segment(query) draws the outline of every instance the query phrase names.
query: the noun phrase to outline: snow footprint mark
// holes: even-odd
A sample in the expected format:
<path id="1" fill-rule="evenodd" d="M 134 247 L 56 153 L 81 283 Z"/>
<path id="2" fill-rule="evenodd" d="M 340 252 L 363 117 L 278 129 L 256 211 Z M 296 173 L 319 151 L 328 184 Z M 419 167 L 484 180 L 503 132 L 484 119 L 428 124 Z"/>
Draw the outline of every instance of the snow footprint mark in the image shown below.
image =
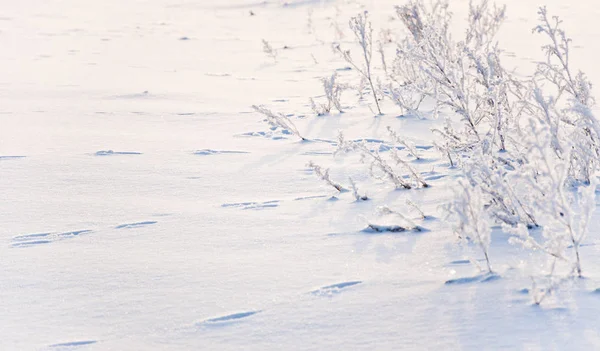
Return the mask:
<path id="1" fill-rule="evenodd" d="M 245 151 L 225 150 L 201 149 L 203 150 L 196 150 L 193 155 L 205 156 L 223 154 L 246 154 L 250 153 Z"/>
<path id="2" fill-rule="evenodd" d="M 21 235 L 13 237 L 11 247 L 29 247 L 43 244 L 47 244 L 58 241 L 76 237 L 82 234 L 86 234 L 92 232 L 92 230 L 80 230 L 76 231 L 72 231 L 59 233 L 37 233 Z"/>
<path id="3" fill-rule="evenodd" d="M 57 233 L 49 232 L 25 234 L 16 236 L 12 238 L 11 246 L 15 248 L 23 248 L 46 244 L 73 238 L 93 232 L 93 230 L 87 229 L 82 230 L 70 231 Z M 144 221 L 142 222 L 128 223 L 119 225 L 114 228 L 118 229 L 133 229 L 142 227 L 158 223 L 155 221 Z"/>
<path id="4" fill-rule="evenodd" d="M 433 181 L 441 179 L 447 177 L 447 175 L 439 174 L 441 175 L 433 175 L 425 177 L 425 180 L 428 181 Z"/>
<path id="5" fill-rule="evenodd" d="M 262 310 L 255 310 L 251 311 L 248 311 L 230 314 L 222 316 L 206 319 L 196 323 L 197 326 L 221 326 L 230 325 L 255 315 L 262 312 Z M 330 297 L 348 288 L 362 283 L 362 281 L 346 281 L 322 287 L 312 291 L 309 293 L 316 296 L 328 296 Z"/>
<path id="6" fill-rule="evenodd" d="M 308 196 L 298 197 L 293 200 L 295 201 L 310 200 L 315 199 L 326 198 L 329 196 L 325 195 L 316 195 L 312 196 Z"/>
<path id="7" fill-rule="evenodd" d="M 231 314 L 223 316 L 207 319 L 199 323 L 203 325 L 227 325 L 244 319 L 259 313 L 262 311 L 249 311 Z"/>
<path id="8" fill-rule="evenodd" d="M 12 247 L 22 247 L 43 244 L 51 243 L 52 241 L 50 240 L 52 233 L 35 233 L 33 234 L 27 234 L 13 237 L 12 242 Z"/>
<path id="9" fill-rule="evenodd" d="M 82 346 L 94 344 L 98 341 L 92 340 L 83 340 L 81 341 L 76 341 L 61 343 L 50 345 L 49 344 L 49 348 L 53 349 L 66 350 L 70 350 L 79 346 Z"/>
<path id="10" fill-rule="evenodd" d="M 131 229 L 143 227 L 150 225 L 152 225 L 158 223 L 157 221 L 145 221 L 141 222 L 129 223 L 118 225 L 114 228 L 118 229 Z"/>
<path id="11" fill-rule="evenodd" d="M 92 155 L 99 156 L 106 156 L 125 155 L 142 155 L 142 153 L 140 152 L 120 151 L 106 150 L 101 150 L 96 152 Z"/>
<path id="12" fill-rule="evenodd" d="M 465 277 L 447 280 L 445 283 L 447 285 L 460 285 L 474 283 L 484 283 L 493 282 L 502 278 L 498 275 L 493 273 L 487 273 L 471 277 Z"/>
<path id="13" fill-rule="evenodd" d="M 339 293 L 345 289 L 362 283 L 362 281 L 347 281 L 319 288 L 310 292 L 312 295 L 321 296 L 332 296 Z"/>
<path id="14" fill-rule="evenodd" d="M 267 131 L 269 132 L 262 131 L 258 131 L 260 132 L 247 132 L 235 135 L 238 137 L 260 137 L 275 140 L 279 140 L 288 139 L 287 136 L 291 134 L 289 131 L 281 131 L 282 136 L 278 134 L 273 131 Z"/>
<path id="15" fill-rule="evenodd" d="M 228 208 L 238 208 L 244 210 L 261 210 L 267 208 L 274 208 L 279 206 L 280 202 L 279 200 L 270 200 L 272 201 L 258 202 L 252 202 L 232 203 L 222 204 L 221 207 Z"/>
<path id="16" fill-rule="evenodd" d="M 332 156 L 333 154 L 333 152 L 327 151 L 309 151 L 302 153 L 302 155 L 309 156 Z"/>
<path id="17" fill-rule="evenodd" d="M 446 266 L 453 266 L 470 265 L 471 263 L 472 262 L 468 259 L 458 259 L 460 260 L 455 260 L 448 263 Z"/>

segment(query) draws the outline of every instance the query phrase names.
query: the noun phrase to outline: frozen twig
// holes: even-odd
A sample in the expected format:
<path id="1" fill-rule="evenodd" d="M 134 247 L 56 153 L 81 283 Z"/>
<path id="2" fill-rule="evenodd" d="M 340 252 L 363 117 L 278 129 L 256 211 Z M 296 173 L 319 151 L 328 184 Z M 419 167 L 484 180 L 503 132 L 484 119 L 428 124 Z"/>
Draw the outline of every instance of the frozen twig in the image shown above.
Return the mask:
<path id="1" fill-rule="evenodd" d="M 350 183 L 353 195 L 355 197 L 356 201 L 366 201 L 370 199 L 365 195 L 360 195 L 359 190 L 354 181 L 350 176 L 349 178 L 349 183 Z"/>
<path id="2" fill-rule="evenodd" d="M 268 123 L 274 128 L 280 128 L 300 138 L 301 140 L 306 141 L 307 139 L 302 136 L 293 122 L 288 117 L 281 113 L 276 113 L 270 110 L 263 106 L 252 105 L 252 108 L 257 112 L 265 116 Z"/>
<path id="3" fill-rule="evenodd" d="M 372 58 L 373 42 L 372 38 L 373 32 L 368 16 L 368 12 L 365 11 L 352 18 L 349 23 L 350 28 L 354 34 L 357 41 L 360 46 L 363 61 L 364 61 L 362 65 L 355 61 L 352 57 L 349 50 L 343 50 L 339 44 L 333 46 L 334 50 L 340 54 L 348 64 L 350 64 L 369 84 L 377 110 L 378 114 L 382 116 L 382 114 L 379 102 L 378 92 L 375 88 L 374 79 L 372 73 Z"/>

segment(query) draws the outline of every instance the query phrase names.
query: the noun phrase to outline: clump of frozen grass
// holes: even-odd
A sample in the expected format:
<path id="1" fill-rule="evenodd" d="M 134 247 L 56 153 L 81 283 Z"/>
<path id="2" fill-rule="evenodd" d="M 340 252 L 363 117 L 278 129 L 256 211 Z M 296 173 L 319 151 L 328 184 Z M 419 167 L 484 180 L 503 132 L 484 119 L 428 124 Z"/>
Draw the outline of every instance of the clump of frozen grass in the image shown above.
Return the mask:
<path id="1" fill-rule="evenodd" d="M 282 129 L 284 133 L 292 134 L 304 141 L 308 140 L 302 136 L 293 122 L 288 117 L 281 113 L 276 113 L 270 110 L 263 106 L 253 105 L 252 108 L 257 112 L 261 114 L 266 117 L 266 120 L 273 129 Z"/>
<path id="2" fill-rule="evenodd" d="M 328 115 L 335 107 L 340 113 L 344 113 L 343 112 L 342 106 L 340 101 L 343 91 L 347 89 L 347 85 L 339 83 L 337 73 L 333 73 L 330 77 L 324 78 L 321 79 L 322 84 L 325 95 L 327 102 L 324 104 L 315 102 L 311 97 L 310 101 L 312 110 L 319 116 Z"/>
<path id="3" fill-rule="evenodd" d="M 352 18 L 349 23 L 350 28 L 354 34 L 357 41 L 360 47 L 363 63 L 358 63 L 351 55 L 350 50 L 343 50 L 339 44 L 333 46 L 334 50 L 340 54 L 346 62 L 352 66 L 361 76 L 361 77 L 369 86 L 377 109 L 378 115 L 382 115 L 379 100 L 378 93 L 375 87 L 372 71 L 373 31 L 368 16 L 368 12 L 365 11 Z"/>
<path id="4" fill-rule="evenodd" d="M 347 191 L 346 190 L 343 186 L 338 183 L 331 180 L 329 173 L 329 169 L 325 169 L 311 161 L 306 165 L 320 178 L 320 179 L 324 181 L 329 185 L 336 189 L 339 192 Z"/>

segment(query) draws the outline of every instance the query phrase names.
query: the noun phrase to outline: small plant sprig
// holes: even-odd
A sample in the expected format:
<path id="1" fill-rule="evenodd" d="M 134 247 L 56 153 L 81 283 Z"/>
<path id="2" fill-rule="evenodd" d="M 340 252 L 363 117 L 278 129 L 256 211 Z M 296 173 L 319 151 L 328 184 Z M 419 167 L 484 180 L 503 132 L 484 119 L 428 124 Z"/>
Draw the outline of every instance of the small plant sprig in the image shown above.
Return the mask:
<path id="1" fill-rule="evenodd" d="M 330 113 L 333 108 L 337 109 L 340 113 L 344 113 L 340 101 L 342 92 L 347 89 L 347 86 L 338 82 L 337 77 L 338 79 L 337 73 L 333 73 L 330 77 L 321 79 L 325 95 L 327 102 L 326 104 L 317 104 L 311 97 L 310 101 L 313 112 L 320 116 L 326 115 Z"/>
<path id="2" fill-rule="evenodd" d="M 395 142 L 403 146 L 404 146 L 411 156 L 413 156 L 416 160 L 420 160 L 421 158 L 415 146 L 412 142 L 408 142 L 407 140 L 403 138 L 395 131 L 389 126 L 388 125 L 387 129 L 390 135 Z"/>
<path id="3" fill-rule="evenodd" d="M 382 115 L 379 100 L 378 93 L 375 87 L 372 71 L 373 29 L 372 31 L 371 23 L 368 18 L 368 12 L 359 13 L 356 17 L 352 17 L 349 23 L 350 28 L 354 34 L 357 41 L 360 46 L 364 62 L 362 65 L 355 62 L 350 53 L 350 50 L 343 50 L 338 43 L 333 46 L 334 51 L 338 52 L 346 62 L 352 66 L 369 84 L 377 110 L 378 115 Z"/>
<path id="4" fill-rule="evenodd" d="M 329 173 L 329 169 L 325 169 L 311 161 L 306 165 L 318 176 L 318 177 L 334 188 L 339 192 L 347 191 L 346 190 L 342 185 L 331 180 Z"/>
<path id="5" fill-rule="evenodd" d="M 423 188 L 428 188 L 429 184 L 422 178 L 420 174 L 403 159 L 399 156 L 397 149 L 393 148 L 390 152 L 391 157 L 397 164 L 402 166 L 408 173 L 411 178 L 418 187 Z"/>
<path id="6" fill-rule="evenodd" d="M 365 201 L 369 200 L 368 196 L 366 195 L 360 195 L 359 190 L 354 181 L 351 177 L 349 177 L 349 181 L 352 191 L 353 195 L 358 203 L 360 201 Z"/>
<path id="7" fill-rule="evenodd" d="M 406 204 L 410 206 L 416 210 L 419 214 L 421 220 L 425 220 L 427 217 L 424 213 L 415 203 L 408 199 L 406 200 Z"/>
<path id="8" fill-rule="evenodd" d="M 392 181 L 397 189 L 411 189 L 412 185 L 404 179 L 404 177 L 396 172 L 388 162 L 383 159 L 378 151 L 371 151 L 364 142 L 347 141 L 341 132 L 338 137 L 338 148 L 335 153 L 336 154 L 344 152 L 357 151 L 361 153 L 361 161 L 364 163 L 369 163 L 370 174 L 377 179 L 386 179 Z M 375 174 L 376 169 L 377 170 L 384 174 L 380 176 Z"/>
<path id="9" fill-rule="evenodd" d="M 265 116 L 267 121 L 272 127 L 276 128 L 280 128 L 298 137 L 303 141 L 307 141 L 309 139 L 304 138 L 300 133 L 295 125 L 288 117 L 281 113 L 276 113 L 270 110 L 263 106 L 253 105 L 252 108 L 257 112 Z"/>

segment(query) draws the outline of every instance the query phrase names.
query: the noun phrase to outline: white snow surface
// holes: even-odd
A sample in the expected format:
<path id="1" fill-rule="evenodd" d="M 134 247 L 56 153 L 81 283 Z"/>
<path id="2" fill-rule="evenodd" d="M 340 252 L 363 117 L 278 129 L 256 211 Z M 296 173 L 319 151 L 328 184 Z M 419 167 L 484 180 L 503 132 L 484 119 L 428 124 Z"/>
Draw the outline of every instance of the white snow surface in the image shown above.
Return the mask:
<path id="1" fill-rule="evenodd" d="M 442 220 L 439 207 L 452 194 L 450 186 L 459 171 L 449 169 L 432 146 L 430 128 L 440 121 L 399 117 L 392 103 L 383 103 L 384 116 L 373 118 L 368 98 L 360 102 L 352 91 L 342 96 L 347 113 L 318 117 L 311 112 L 307 99 L 323 95 L 319 79 L 338 69 L 341 80 L 357 83 L 356 74 L 331 49 L 336 21 L 345 32 L 344 46 L 353 47 L 347 19 L 368 8 L 376 28 L 400 28 L 398 21 L 391 21 L 397 1 L 108 0 L 30 0 L 3 2 L 0 13 L 0 350 L 549 350 L 600 349 L 600 255 L 598 243 L 600 214 L 594 214 L 591 232 L 581 250 L 586 277 L 565 288 L 555 302 L 536 307 L 524 291 L 531 286 L 520 248 L 508 244 L 500 232 L 495 236 L 490 253 L 502 278 L 492 281 L 445 284 L 446 280 L 475 277 L 479 270 L 467 260 L 482 255 L 459 248 L 450 224 Z M 379 138 L 390 125 L 422 147 L 423 162 L 413 164 L 429 178 L 432 188 L 402 191 L 371 179 L 356 155 L 331 157 L 338 129 L 352 139 Z M 551 13 L 561 16 L 575 42 L 574 63 L 599 83 L 600 27 L 596 26 L 600 13 L 596 0 L 564 1 L 546 0 Z M 507 57 L 519 71 L 542 57 L 539 38 L 532 35 L 538 1 L 508 0 L 508 19 L 500 36 Z M 417 233 L 372 233 L 364 230 L 380 205 L 409 211 L 408 198 L 432 218 L 418 223 L 427 230 Z M 301 142 L 292 136 L 272 137 L 263 118 L 252 110 L 252 104 L 261 104 L 290 116 L 311 142 Z M 372 200 L 356 203 L 351 193 L 337 194 L 306 168 L 310 160 L 332 169 L 332 177 L 345 184 L 349 174 Z M 452 1 L 458 27 L 469 2 Z M 275 61 L 262 52 L 262 38 L 279 51 Z"/>

